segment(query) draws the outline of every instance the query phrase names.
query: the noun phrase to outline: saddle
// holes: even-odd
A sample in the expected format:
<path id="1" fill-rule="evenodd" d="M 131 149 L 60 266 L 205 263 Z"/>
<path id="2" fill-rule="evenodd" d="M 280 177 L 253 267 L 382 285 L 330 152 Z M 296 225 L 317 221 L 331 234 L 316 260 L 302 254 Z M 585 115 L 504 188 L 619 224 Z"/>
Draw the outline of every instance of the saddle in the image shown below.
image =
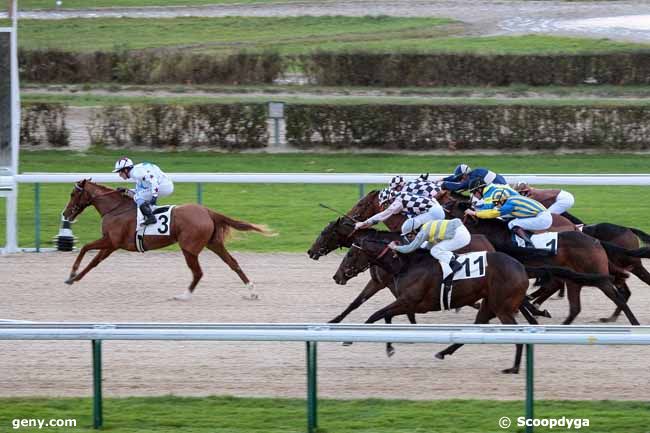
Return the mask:
<path id="1" fill-rule="evenodd" d="M 139 208 L 137 210 L 135 240 L 136 246 L 139 252 L 145 252 L 144 241 L 144 236 L 169 236 L 171 233 L 172 215 L 172 211 L 175 205 L 167 205 L 163 206 L 155 207 L 152 209 L 152 213 L 156 218 L 156 223 L 148 225 L 144 225 L 144 217 Z"/>
<path id="2" fill-rule="evenodd" d="M 454 273 L 451 284 L 447 285 L 442 280 L 439 292 L 440 298 L 440 306 L 441 310 L 451 310 L 451 305 L 452 295 L 454 284 L 459 280 L 479 278 L 486 276 L 487 266 L 487 251 L 481 251 L 479 252 L 474 252 L 458 255 L 456 260 L 462 265 L 459 270 Z"/>
<path id="3" fill-rule="evenodd" d="M 558 232 L 544 232 L 546 233 L 532 234 L 530 237 L 535 249 L 538 250 L 542 250 L 550 252 L 552 255 L 556 255 L 558 250 Z M 526 246 L 526 242 L 514 233 L 512 236 L 514 246 L 522 248 L 526 248 L 533 249 Z"/>

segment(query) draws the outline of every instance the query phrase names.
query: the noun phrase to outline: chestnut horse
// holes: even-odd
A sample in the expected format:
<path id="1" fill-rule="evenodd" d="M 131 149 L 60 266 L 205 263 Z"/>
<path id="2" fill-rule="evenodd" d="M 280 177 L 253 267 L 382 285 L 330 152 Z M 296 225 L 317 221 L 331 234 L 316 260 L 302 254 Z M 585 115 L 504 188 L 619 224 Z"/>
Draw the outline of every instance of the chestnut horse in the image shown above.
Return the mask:
<path id="1" fill-rule="evenodd" d="M 203 274 L 198 259 L 199 253 L 206 247 L 218 255 L 240 278 L 250 291 L 249 299 L 257 299 L 253 284 L 242 270 L 236 260 L 229 254 L 224 245 L 231 229 L 243 231 L 253 231 L 268 235 L 272 234 L 263 226 L 233 219 L 198 204 L 188 204 L 173 207 L 169 236 L 144 236 L 144 245 L 146 250 L 159 249 L 178 242 L 193 277 L 191 284 L 185 293 L 173 298 L 179 300 L 189 300 Z M 82 180 L 75 184 L 68 203 L 63 213 L 63 217 L 71 222 L 90 205 L 94 206 L 102 218 L 102 238 L 89 243 L 82 247 L 74 263 L 69 277 L 65 282 L 70 285 L 80 280 L 92 269 L 118 249 L 137 251 L 135 240 L 136 224 L 136 206 L 132 198 L 115 189 L 94 183 L 89 180 Z M 90 250 L 100 250 L 82 272 L 76 273 L 84 256 Z"/>
<path id="2" fill-rule="evenodd" d="M 420 251 L 405 255 L 388 253 L 388 244 L 369 237 L 362 237 L 349 250 L 334 276 L 335 281 L 339 284 L 344 284 L 350 279 L 374 265 L 382 269 L 394 278 L 400 287 L 395 301 L 371 315 L 365 323 L 373 323 L 384 318 L 388 323 L 396 315 L 422 313 L 441 310 L 439 293 L 442 281 L 442 272 L 436 261 L 426 252 Z M 508 255 L 498 252 L 489 252 L 485 255 L 487 260 L 484 277 L 456 280 L 452 289 L 450 308 L 457 308 L 482 301 L 474 323 L 480 324 L 487 323 L 496 316 L 503 324 L 517 324 L 514 316 L 517 311 L 521 311 L 530 324 L 538 324 L 527 307 L 526 293 L 529 285 L 528 279 L 530 275 L 544 279 L 554 276 L 569 279 L 578 283 L 600 284 L 608 281 L 608 275 L 591 275 L 576 273 L 564 268 L 553 267 L 531 268 L 524 267 L 520 262 Z M 517 345 L 515 361 L 513 368 L 503 370 L 504 373 L 518 373 L 521 359 L 522 345 Z M 440 359 L 455 352 L 463 344 L 453 344 L 435 356 Z"/>

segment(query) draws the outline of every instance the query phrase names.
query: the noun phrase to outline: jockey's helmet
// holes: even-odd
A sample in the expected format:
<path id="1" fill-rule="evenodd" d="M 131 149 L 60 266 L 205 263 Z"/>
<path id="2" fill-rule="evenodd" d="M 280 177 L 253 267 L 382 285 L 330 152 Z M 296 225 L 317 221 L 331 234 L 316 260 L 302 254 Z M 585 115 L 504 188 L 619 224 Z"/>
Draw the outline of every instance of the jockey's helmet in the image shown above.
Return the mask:
<path id="1" fill-rule="evenodd" d="M 123 157 L 116 161 L 114 170 L 112 172 L 117 173 L 115 172 L 119 172 L 124 169 L 131 168 L 134 166 L 133 161 L 126 157 Z"/>
<path id="2" fill-rule="evenodd" d="M 453 173 L 454 176 L 462 176 L 468 174 L 471 170 L 471 168 L 466 164 L 459 164 L 455 169 Z"/>
<path id="3" fill-rule="evenodd" d="M 401 229 L 401 235 L 403 236 L 407 235 L 415 230 L 416 226 L 416 222 L 413 218 L 409 218 L 402 224 Z"/>
<path id="4" fill-rule="evenodd" d="M 404 185 L 405 185 L 405 181 L 403 177 L 399 175 L 395 175 L 391 180 L 389 184 L 389 189 L 392 190 L 397 190 L 397 191 L 401 190 Z"/>
<path id="5" fill-rule="evenodd" d="M 499 189 L 494 192 L 494 193 L 492 197 L 495 204 L 501 204 L 507 200 L 510 196 L 510 195 L 507 190 L 503 189 Z"/>
<path id="6" fill-rule="evenodd" d="M 389 189 L 388 188 L 384 188 L 379 192 L 378 199 L 380 205 L 382 205 L 391 199 L 391 194 Z"/>

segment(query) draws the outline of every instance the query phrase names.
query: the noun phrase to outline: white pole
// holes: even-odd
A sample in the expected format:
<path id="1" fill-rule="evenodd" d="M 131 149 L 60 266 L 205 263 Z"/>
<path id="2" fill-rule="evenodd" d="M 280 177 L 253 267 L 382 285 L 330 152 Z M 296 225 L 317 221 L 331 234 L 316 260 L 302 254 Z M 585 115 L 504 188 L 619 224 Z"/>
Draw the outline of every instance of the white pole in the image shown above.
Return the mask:
<path id="1" fill-rule="evenodd" d="M 7 221 L 6 234 L 6 243 L 5 252 L 18 252 L 17 237 L 17 190 L 18 186 L 15 181 L 15 177 L 18 173 L 18 163 L 20 128 L 20 107 L 17 40 L 18 17 L 17 4 L 17 0 L 10 0 L 10 8 L 9 13 L 12 20 L 12 31 L 10 37 L 10 63 L 11 85 L 11 106 L 12 114 L 11 137 L 11 174 L 13 183 L 11 191 L 6 200 L 6 217 Z"/>

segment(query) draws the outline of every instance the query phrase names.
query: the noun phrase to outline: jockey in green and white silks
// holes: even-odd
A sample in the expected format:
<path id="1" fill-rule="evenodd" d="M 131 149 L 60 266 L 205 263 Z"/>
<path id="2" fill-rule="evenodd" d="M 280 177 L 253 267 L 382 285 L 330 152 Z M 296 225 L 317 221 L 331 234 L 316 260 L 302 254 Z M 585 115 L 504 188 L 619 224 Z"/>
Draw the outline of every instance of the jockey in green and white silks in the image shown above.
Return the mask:
<path id="1" fill-rule="evenodd" d="M 390 247 L 399 253 L 408 254 L 424 246 L 430 249 L 430 254 L 439 261 L 443 272 L 443 283 L 450 284 L 456 271 L 460 269 L 461 265 L 455 258 L 453 252 L 466 246 L 471 242 L 471 235 L 460 219 L 456 218 L 449 220 L 439 219 L 429 221 L 423 224 L 417 234 L 409 244 L 400 246 L 395 243 L 391 243 Z M 402 226 L 402 235 L 406 236 L 417 230 L 414 220 L 411 219 L 404 222 Z"/>
<path id="2" fill-rule="evenodd" d="M 169 177 L 156 165 L 148 162 L 139 163 L 134 165 L 130 158 L 122 157 L 115 164 L 114 172 L 119 174 L 122 179 L 127 180 L 132 180 L 136 182 L 136 186 L 132 196 L 137 205 L 145 217 L 144 225 L 153 224 L 156 222 L 151 206 L 155 205 L 158 197 L 166 197 L 173 193 L 174 188 L 173 183 Z"/>

